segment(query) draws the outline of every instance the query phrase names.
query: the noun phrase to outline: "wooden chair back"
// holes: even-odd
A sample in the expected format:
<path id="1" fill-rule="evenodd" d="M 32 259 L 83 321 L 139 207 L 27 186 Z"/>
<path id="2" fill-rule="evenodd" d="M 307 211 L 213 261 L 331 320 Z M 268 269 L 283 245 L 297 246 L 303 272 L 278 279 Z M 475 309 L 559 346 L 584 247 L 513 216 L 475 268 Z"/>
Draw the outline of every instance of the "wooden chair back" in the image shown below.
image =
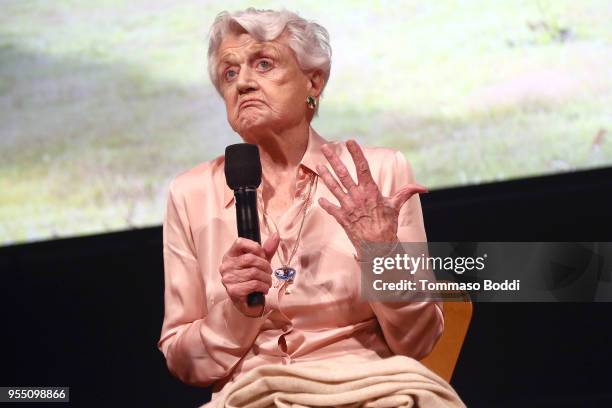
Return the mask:
<path id="1" fill-rule="evenodd" d="M 443 305 L 445 322 L 444 332 L 429 355 L 422 359 L 420 362 L 450 383 L 451 378 L 460 354 L 461 349 L 469 327 L 473 311 L 473 306 L 466 292 L 460 292 L 449 299 L 445 300 Z"/>

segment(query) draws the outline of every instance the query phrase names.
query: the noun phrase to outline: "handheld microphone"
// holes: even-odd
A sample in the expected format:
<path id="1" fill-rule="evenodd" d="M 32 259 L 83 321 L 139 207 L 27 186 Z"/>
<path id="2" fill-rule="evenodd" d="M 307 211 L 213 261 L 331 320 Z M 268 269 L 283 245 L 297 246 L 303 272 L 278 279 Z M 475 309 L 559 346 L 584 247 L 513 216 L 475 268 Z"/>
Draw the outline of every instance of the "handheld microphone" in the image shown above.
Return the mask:
<path id="1" fill-rule="evenodd" d="M 225 164 L 224 169 L 227 185 L 234 191 L 238 236 L 261 243 L 257 205 L 257 189 L 261 182 L 262 171 L 258 147 L 254 144 L 240 143 L 227 146 L 225 152 Z M 247 306 L 257 306 L 265 303 L 265 298 L 262 292 L 252 292 L 247 297 Z"/>

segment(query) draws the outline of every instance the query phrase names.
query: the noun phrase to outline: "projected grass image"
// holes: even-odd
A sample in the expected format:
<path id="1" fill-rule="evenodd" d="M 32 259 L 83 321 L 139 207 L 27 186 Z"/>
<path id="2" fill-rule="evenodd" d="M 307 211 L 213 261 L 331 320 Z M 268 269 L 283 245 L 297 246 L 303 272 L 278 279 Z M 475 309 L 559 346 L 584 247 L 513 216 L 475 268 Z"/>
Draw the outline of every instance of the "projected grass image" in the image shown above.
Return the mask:
<path id="1" fill-rule="evenodd" d="M 612 165 L 612 5 L 608 0 L 566 1 L 457 1 L 446 0 L 379 3 L 348 1 L 295 1 L 289 6 L 307 18 L 316 20 L 329 30 L 333 49 L 332 74 L 313 127 L 329 140 L 354 138 L 367 145 L 389 146 L 403 151 L 412 164 L 418 181 L 431 189 Z M 0 245 L 161 224 L 169 181 L 179 173 L 223 153 L 225 145 L 242 141 L 226 124 L 224 105 L 206 75 L 207 30 L 217 13 L 225 9 L 286 7 L 282 2 L 132 0 L 128 1 L 41 1 L 5 0 L 0 5 Z"/>

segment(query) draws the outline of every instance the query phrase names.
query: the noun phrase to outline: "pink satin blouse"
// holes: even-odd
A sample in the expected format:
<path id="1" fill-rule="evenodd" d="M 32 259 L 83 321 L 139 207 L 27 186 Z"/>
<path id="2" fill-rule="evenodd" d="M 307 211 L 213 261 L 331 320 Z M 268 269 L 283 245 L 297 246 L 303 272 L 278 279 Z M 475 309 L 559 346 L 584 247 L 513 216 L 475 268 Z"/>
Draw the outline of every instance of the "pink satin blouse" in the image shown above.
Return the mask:
<path id="1" fill-rule="evenodd" d="M 351 355 L 366 360 L 374 360 L 400 354 L 420 359 L 428 354 L 443 330 L 442 304 L 431 302 L 389 303 L 360 301 L 360 266 L 354 257 L 355 249 L 337 221 L 318 205 L 318 198 L 325 197 L 333 203 L 338 202 L 317 175 L 316 164 L 328 164 L 320 149 L 325 142 L 311 127 L 307 149 L 299 167 L 294 201 L 275 226 L 265 216 L 260 192 L 259 207 L 262 242 L 278 228 L 282 240 L 278 250 L 283 260 L 289 259 L 302 219 L 302 209 L 311 187 L 311 204 L 307 210 L 298 247 L 290 265 L 298 271 L 289 295 L 283 287 L 269 289 L 264 316 L 257 318 L 246 317 L 235 308 L 227 295 L 218 270 L 222 257 L 237 237 L 233 192 L 225 184 L 223 156 L 202 164 L 176 177 L 171 183 L 163 230 L 163 246 L 165 277 L 165 314 L 158 347 L 165 356 L 169 370 L 185 383 L 202 386 L 214 384 L 213 402 L 224 386 L 246 371 L 263 364 L 283 364 Z M 364 152 L 374 177 L 383 195 L 388 196 L 415 179 L 403 154 L 392 149 L 364 147 Z M 401 208 L 398 235 L 402 242 L 426 242 L 419 196 L 415 195 Z M 336 142 L 331 145 L 356 180 L 354 165 L 344 143 Z M 282 266 L 277 253 L 272 260 L 272 269 Z"/>

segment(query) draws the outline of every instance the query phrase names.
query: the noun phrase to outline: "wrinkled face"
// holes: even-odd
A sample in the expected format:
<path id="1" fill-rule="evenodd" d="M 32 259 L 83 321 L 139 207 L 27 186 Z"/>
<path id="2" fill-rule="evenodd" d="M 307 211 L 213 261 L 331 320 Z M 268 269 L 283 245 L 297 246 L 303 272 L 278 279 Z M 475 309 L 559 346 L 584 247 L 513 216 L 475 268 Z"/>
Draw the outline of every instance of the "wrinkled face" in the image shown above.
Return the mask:
<path id="1" fill-rule="evenodd" d="M 217 52 L 217 70 L 220 90 L 225 101 L 228 121 L 233 129 L 242 136 L 245 141 L 255 143 L 263 136 L 272 133 L 280 133 L 284 130 L 289 129 L 307 120 L 309 113 L 305 100 L 309 94 L 313 94 L 310 78 L 302 72 L 298 65 L 293 52 L 282 39 L 266 42 L 258 42 L 249 35 L 250 34 L 232 34 L 225 37 Z"/>

